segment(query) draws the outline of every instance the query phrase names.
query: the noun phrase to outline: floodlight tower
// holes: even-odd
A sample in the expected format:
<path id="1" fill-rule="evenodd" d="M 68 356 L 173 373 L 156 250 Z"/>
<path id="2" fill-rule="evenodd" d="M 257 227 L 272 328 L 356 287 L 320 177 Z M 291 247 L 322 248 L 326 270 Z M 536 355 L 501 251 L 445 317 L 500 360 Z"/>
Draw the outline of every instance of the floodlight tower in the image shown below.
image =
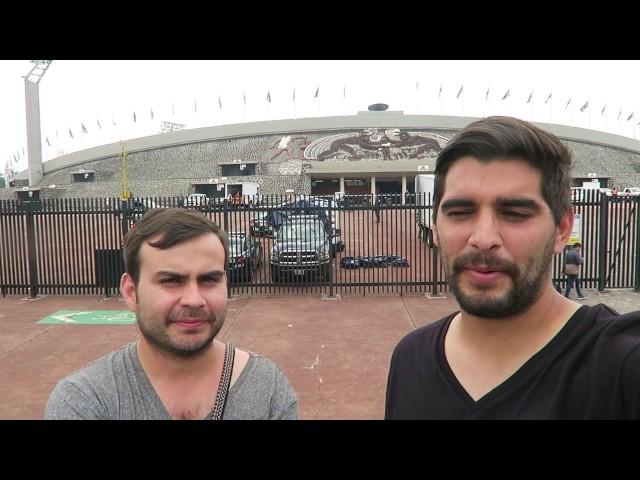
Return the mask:
<path id="1" fill-rule="evenodd" d="M 34 65 L 29 73 L 24 77 L 25 81 L 25 98 L 26 112 L 27 142 L 29 186 L 35 186 L 43 179 L 42 144 L 40 122 L 39 93 L 39 83 L 52 62 L 51 60 L 31 60 Z"/>

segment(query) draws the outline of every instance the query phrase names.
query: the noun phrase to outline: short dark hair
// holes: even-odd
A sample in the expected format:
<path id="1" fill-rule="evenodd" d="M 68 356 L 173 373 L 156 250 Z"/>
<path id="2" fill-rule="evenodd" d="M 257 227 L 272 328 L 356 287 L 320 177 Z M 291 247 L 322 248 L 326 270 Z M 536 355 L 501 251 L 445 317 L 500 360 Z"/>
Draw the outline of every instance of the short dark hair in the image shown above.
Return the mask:
<path id="1" fill-rule="evenodd" d="M 573 154 L 556 136 L 528 122 L 513 117 L 493 116 L 473 122 L 459 132 L 454 137 L 439 154 L 436 163 L 433 202 L 433 220 L 436 221 L 439 205 L 444 193 L 445 180 L 449 169 L 458 159 L 468 156 L 473 157 L 481 162 L 486 163 L 497 160 L 522 159 L 541 172 L 541 192 L 553 215 L 556 226 L 560 223 L 562 216 L 571 210 L 570 186 Z"/>
<path id="2" fill-rule="evenodd" d="M 140 270 L 140 263 L 139 252 L 143 243 L 161 234 L 161 238 L 149 245 L 155 248 L 166 249 L 185 241 L 199 236 L 211 233 L 215 234 L 221 242 L 225 252 L 224 267 L 227 271 L 229 253 L 228 240 L 226 232 L 200 212 L 177 208 L 155 208 L 147 211 L 144 215 L 126 234 L 123 241 L 123 254 L 125 265 L 125 271 L 130 274 L 137 286 Z"/>

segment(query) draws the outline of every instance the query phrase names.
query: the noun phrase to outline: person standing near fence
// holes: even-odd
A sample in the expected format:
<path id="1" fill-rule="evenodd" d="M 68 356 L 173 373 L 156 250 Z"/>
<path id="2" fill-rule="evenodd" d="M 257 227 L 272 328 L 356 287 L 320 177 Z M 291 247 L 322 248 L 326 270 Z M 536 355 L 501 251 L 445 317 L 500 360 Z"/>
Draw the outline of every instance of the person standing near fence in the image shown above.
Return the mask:
<path id="1" fill-rule="evenodd" d="M 226 275 L 229 253 L 227 234 L 200 212 L 175 208 L 150 209 L 126 235 L 124 241 L 125 272 L 122 277 L 120 288 L 126 306 L 136 314 L 139 339 L 93 362 L 59 382 L 50 396 L 45 409 L 45 419 L 117 419 L 136 420 L 203 419 L 207 420 L 234 419 L 297 419 L 297 399 L 292 387 L 279 367 L 264 357 L 239 349 L 215 339 L 224 323 L 227 309 L 227 282 Z"/>
<path id="2" fill-rule="evenodd" d="M 605 305 L 581 305 L 562 296 L 552 285 L 553 256 L 562 252 L 571 233 L 574 217 L 570 196 L 572 153 L 557 137 L 531 123 L 511 117 L 490 117 L 473 122 L 456 134 L 436 158 L 433 212 L 434 236 L 451 289 L 461 309 L 439 320 L 411 331 L 398 343 L 391 357 L 386 396 L 385 419 L 640 419 L 640 311 L 621 315 Z"/>
<path id="3" fill-rule="evenodd" d="M 564 272 L 567 278 L 566 288 L 564 295 L 568 299 L 574 284 L 578 296 L 577 299 L 582 300 L 586 298 L 583 294 L 581 288 L 580 268 L 583 263 L 583 258 L 581 254 L 581 249 L 582 245 L 577 241 L 568 251 L 565 257 Z"/>
<path id="4" fill-rule="evenodd" d="M 381 203 L 380 205 L 381 200 L 380 196 L 375 197 L 374 195 L 373 201 L 374 199 L 374 204 L 373 206 L 374 212 L 376 219 L 376 223 L 379 223 L 380 219 Z"/>

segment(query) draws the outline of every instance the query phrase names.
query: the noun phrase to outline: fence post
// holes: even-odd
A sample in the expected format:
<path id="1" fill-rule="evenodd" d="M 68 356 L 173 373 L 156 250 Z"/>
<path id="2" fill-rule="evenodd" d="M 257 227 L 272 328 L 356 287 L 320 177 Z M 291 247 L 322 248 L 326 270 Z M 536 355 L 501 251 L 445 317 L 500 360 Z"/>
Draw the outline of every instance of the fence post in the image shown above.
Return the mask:
<path id="1" fill-rule="evenodd" d="M 34 215 L 35 204 L 40 202 L 32 201 L 25 201 L 24 204 L 26 216 L 27 242 L 28 257 L 30 282 L 29 293 L 29 298 L 37 298 L 39 289 L 37 260 L 36 239 Z"/>
<path id="2" fill-rule="evenodd" d="M 432 296 L 437 296 L 439 292 L 438 291 L 438 280 L 439 282 L 438 273 L 438 265 L 437 267 L 438 259 L 438 247 L 434 246 L 430 248 L 432 255 L 431 254 L 432 260 Z"/>
<path id="3" fill-rule="evenodd" d="M 598 291 L 602 292 L 605 290 L 605 286 L 607 273 L 608 229 L 608 212 L 609 204 L 607 195 L 602 194 L 600 199 L 599 234 L 598 275 Z"/>
<path id="4" fill-rule="evenodd" d="M 640 195 L 639 197 L 635 197 L 636 229 L 635 244 L 640 247 Z M 640 255 L 636 250 L 635 255 L 635 282 L 634 291 L 640 291 Z"/>
<path id="5" fill-rule="evenodd" d="M 334 252 L 333 259 L 331 253 L 329 256 L 329 298 L 334 298 L 334 273 L 333 269 L 335 261 L 335 259 L 338 255 L 338 251 L 334 243 L 335 226 L 332 221 L 333 217 L 333 200 L 328 200 L 328 216 L 327 223 L 329 226 L 330 231 L 329 232 L 329 251 Z M 339 212 L 336 213 L 339 215 Z"/>
<path id="6" fill-rule="evenodd" d="M 131 214 L 129 201 L 125 199 L 120 200 L 121 216 L 121 226 L 123 238 L 128 233 L 129 227 L 129 219 Z"/>

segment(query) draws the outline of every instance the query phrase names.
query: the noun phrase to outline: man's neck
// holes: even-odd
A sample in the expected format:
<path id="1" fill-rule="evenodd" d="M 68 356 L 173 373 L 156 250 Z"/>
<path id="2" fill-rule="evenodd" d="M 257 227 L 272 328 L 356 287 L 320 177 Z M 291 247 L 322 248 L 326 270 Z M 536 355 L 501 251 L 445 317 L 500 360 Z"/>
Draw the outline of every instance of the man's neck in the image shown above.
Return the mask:
<path id="1" fill-rule="evenodd" d="M 193 357 L 181 357 L 162 350 L 142 338 L 137 343 L 137 352 L 142 366 L 149 378 L 162 381 L 181 380 L 187 381 L 201 377 L 209 377 L 213 371 L 220 370 L 220 366 L 224 360 L 224 353 L 225 345 L 221 342 L 214 340 L 208 349 Z"/>
<path id="2" fill-rule="evenodd" d="M 477 317 L 464 312 L 454 317 L 446 334 L 444 347 L 446 359 L 459 382 L 472 398 L 476 401 L 512 375 L 526 362 L 552 340 L 580 306 L 559 295 L 549 283 L 549 289 L 544 292 L 532 308 L 522 314 L 508 318 L 494 319 Z"/>
<path id="3" fill-rule="evenodd" d="M 529 310 L 515 316 L 495 319 L 478 317 L 462 311 L 452 322 L 450 329 L 455 336 L 456 341 L 479 348 L 485 348 L 495 355 L 508 354 L 518 347 L 537 349 L 541 348 L 557 334 L 580 306 L 558 294 L 550 284 L 538 300 Z"/>

